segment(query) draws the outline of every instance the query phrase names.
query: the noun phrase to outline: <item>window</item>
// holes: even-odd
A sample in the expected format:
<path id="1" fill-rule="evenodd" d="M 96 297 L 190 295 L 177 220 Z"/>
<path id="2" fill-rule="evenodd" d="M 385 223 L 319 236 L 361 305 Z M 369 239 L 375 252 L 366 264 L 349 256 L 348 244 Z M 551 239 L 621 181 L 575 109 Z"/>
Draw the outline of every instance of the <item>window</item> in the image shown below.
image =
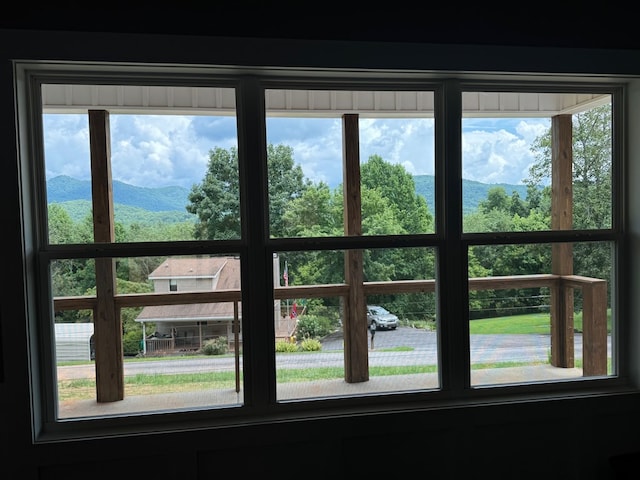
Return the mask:
<path id="1" fill-rule="evenodd" d="M 616 335 L 619 326 L 618 255 L 624 226 L 621 221 L 619 124 L 622 89 L 619 85 L 554 81 L 536 84 L 462 77 L 463 83 L 429 75 L 419 81 L 398 73 L 395 79 L 318 78 L 295 72 L 295 87 L 284 72 L 251 79 L 167 69 L 147 76 L 133 67 L 103 69 L 94 65 L 63 80 L 31 66 L 20 71 L 29 80 L 22 107 L 40 105 L 28 127 L 37 150 L 23 160 L 36 191 L 31 198 L 38 287 L 31 292 L 40 309 L 34 324 L 39 335 L 51 341 L 38 361 L 46 387 L 38 402 L 48 428 L 63 435 L 78 421 L 105 427 L 128 425 L 162 412 L 176 421 L 196 413 L 202 421 L 223 422 L 281 414 L 299 415 L 342 408 L 383 408 L 396 402 L 425 406 L 539 392 L 564 394 L 590 384 L 607 385 L 618 378 Z M 90 358 L 77 358 L 85 367 L 69 369 L 69 349 L 56 335 L 54 324 L 85 324 L 83 340 L 93 334 Z M 380 307 L 376 322 L 367 319 L 367 306 Z"/>

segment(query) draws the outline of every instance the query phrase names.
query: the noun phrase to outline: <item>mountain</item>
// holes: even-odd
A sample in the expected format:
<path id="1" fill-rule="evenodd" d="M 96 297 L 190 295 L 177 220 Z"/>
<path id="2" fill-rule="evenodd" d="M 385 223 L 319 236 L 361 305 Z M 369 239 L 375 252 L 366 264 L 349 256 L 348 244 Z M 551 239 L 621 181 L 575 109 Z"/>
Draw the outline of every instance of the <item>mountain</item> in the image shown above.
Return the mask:
<path id="1" fill-rule="evenodd" d="M 176 186 L 155 188 L 139 187 L 113 180 L 113 190 L 114 202 L 124 205 L 141 208 L 145 210 L 158 212 L 162 211 L 183 210 L 188 202 L 189 189 Z M 48 203 L 58 203 L 75 200 L 91 200 L 91 181 L 78 180 L 68 176 L 60 175 L 47 180 Z"/>
<path id="2" fill-rule="evenodd" d="M 178 222 L 194 220 L 195 216 L 186 212 L 189 190 L 185 188 L 176 186 L 154 188 L 133 186 L 119 181 L 113 181 L 113 189 L 116 217 L 122 223 Z M 62 205 L 74 221 L 82 220 L 91 210 L 91 181 L 78 180 L 64 175 L 51 178 L 47 182 L 48 203 L 57 203 Z M 493 187 L 503 187 L 509 196 L 516 190 L 522 199 L 526 198 L 527 189 L 525 185 L 505 184 L 506 183 L 489 184 L 463 179 L 463 209 L 465 214 L 473 212 L 481 201 L 486 199 L 489 190 Z M 417 193 L 426 199 L 430 211 L 434 213 L 434 175 L 415 175 L 414 180 Z"/>
<path id="3" fill-rule="evenodd" d="M 504 188 L 507 195 L 511 196 L 513 191 L 517 192 L 522 200 L 526 199 L 527 193 L 527 186 L 518 184 L 496 183 L 490 184 L 469 180 L 462 179 L 463 208 L 463 214 L 471 213 L 476 210 L 480 202 L 486 199 L 490 189 L 494 187 L 500 187 Z M 433 213 L 434 209 L 435 189 L 434 176 L 430 175 L 414 175 L 414 180 L 417 193 L 426 199 L 429 210 Z"/>
<path id="4" fill-rule="evenodd" d="M 118 220 L 123 223 L 156 223 L 161 222 L 168 223 L 194 220 L 195 216 L 187 212 L 185 207 L 188 203 L 189 190 L 185 188 L 176 186 L 153 188 L 133 186 L 119 181 L 113 181 L 113 191 L 115 215 Z M 62 175 L 51 178 L 47 182 L 47 189 L 48 203 L 58 203 L 66 210 L 74 221 L 82 220 L 91 210 L 91 182 Z"/>

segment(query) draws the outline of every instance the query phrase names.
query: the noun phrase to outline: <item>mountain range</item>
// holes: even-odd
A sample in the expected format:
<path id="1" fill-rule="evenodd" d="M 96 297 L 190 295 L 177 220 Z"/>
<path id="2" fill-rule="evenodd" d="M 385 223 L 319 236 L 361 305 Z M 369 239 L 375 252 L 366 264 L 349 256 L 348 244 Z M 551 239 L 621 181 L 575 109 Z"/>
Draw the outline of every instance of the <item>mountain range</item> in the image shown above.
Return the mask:
<path id="1" fill-rule="evenodd" d="M 177 186 L 151 188 L 134 186 L 114 179 L 113 184 L 113 192 L 115 215 L 119 222 L 127 224 L 134 223 L 169 223 L 187 221 L 195 221 L 195 215 L 188 213 L 185 208 L 188 203 L 189 189 Z M 87 180 L 79 180 L 69 176 L 61 175 L 47 180 L 47 199 L 49 204 L 53 203 L 60 204 L 74 221 L 81 221 L 91 210 L 91 182 Z"/>
<path id="2" fill-rule="evenodd" d="M 114 180 L 113 189 L 116 217 L 123 223 L 131 223 L 192 221 L 196 218 L 184 209 L 188 203 L 189 189 L 177 186 L 152 188 L 135 186 Z M 50 178 L 47 182 L 47 193 L 48 203 L 59 203 L 69 214 L 74 221 L 79 221 L 87 215 L 91 207 L 91 182 L 62 175 Z M 513 184 L 489 184 L 463 179 L 463 205 L 465 214 L 474 211 L 482 200 L 486 199 L 489 190 L 493 187 L 503 187 L 509 197 L 515 190 L 522 199 L 526 199 L 526 186 Z M 415 175 L 416 193 L 426 198 L 429 209 L 433 212 L 435 186 L 433 175 Z"/>

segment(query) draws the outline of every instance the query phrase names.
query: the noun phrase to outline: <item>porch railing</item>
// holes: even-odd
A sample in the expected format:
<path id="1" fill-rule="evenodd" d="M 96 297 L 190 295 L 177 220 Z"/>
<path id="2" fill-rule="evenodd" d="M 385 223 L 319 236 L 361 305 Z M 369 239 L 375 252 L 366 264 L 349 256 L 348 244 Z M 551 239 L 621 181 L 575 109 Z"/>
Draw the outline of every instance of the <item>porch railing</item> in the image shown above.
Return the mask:
<path id="1" fill-rule="evenodd" d="M 553 299 L 565 298 L 560 294 L 569 289 L 581 289 L 583 297 L 583 376 L 607 375 L 607 282 L 601 279 L 572 275 L 537 274 L 529 275 L 473 278 L 469 279 L 469 290 L 509 289 L 547 287 L 551 289 Z M 233 302 L 236 307 L 241 300 L 241 290 L 220 290 L 208 292 L 189 292 L 134 294 L 121 294 L 114 297 L 117 311 L 123 308 L 157 305 L 172 305 L 194 303 Z M 574 329 L 572 312 L 556 301 L 551 301 L 551 364 L 557 367 L 574 368 Z M 303 298 L 318 298 L 348 295 L 350 286 L 346 284 L 316 285 L 278 287 L 274 289 L 274 300 Z M 435 292 L 435 280 L 406 280 L 389 282 L 364 282 L 364 295 L 378 294 Z M 95 310 L 97 300 L 95 296 L 76 297 L 54 297 L 54 311 L 88 309 Z M 237 316 L 234 329 L 236 340 L 239 333 L 239 320 Z M 235 367 L 239 369 L 238 358 Z"/>

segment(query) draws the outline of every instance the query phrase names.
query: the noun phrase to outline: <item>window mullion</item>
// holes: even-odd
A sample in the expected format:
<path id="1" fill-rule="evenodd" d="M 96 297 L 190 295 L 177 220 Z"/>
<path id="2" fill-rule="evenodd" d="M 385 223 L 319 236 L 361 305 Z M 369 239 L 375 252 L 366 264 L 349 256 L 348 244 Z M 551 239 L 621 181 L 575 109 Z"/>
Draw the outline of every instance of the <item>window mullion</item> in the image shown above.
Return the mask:
<path id="1" fill-rule="evenodd" d="M 264 89 L 256 79 L 245 78 L 237 91 L 238 143 L 242 236 L 244 246 L 241 264 L 242 300 L 242 315 L 245 403 L 257 407 L 275 403 L 276 393 L 275 350 L 275 329 L 273 321 L 265 321 L 265 312 L 273 311 L 273 254 L 266 246 L 269 233 L 267 163 Z"/>
<path id="2" fill-rule="evenodd" d="M 437 210 L 437 231 L 441 240 L 437 269 L 438 315 L 440 338 L 441 385 L 444 389 L 457 391 L 466 388 L 470 385 L 470 356 L 469 352 L 467 246 L 462 240 L 462 135 L 461 131 L 462 119 L 462 94 L 459 82 L 449 81 L 444 84 L 442 96 L 437 96 L 436 114 L 436 148 Z"/>

